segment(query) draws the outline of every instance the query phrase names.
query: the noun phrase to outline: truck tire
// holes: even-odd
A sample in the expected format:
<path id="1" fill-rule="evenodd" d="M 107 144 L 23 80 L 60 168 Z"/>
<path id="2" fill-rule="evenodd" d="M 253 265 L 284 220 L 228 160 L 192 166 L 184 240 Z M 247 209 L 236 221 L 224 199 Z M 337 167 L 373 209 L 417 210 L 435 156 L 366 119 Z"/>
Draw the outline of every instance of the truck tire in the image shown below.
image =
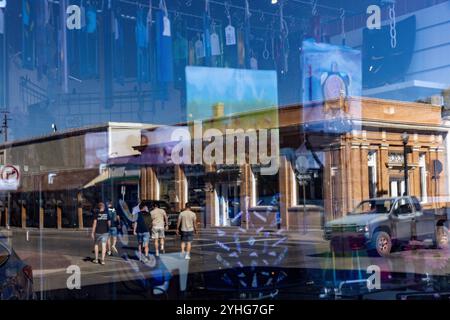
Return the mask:
<path id="1" fill-rule="evenodd" d="M 377 232 L 373 235 L 369 250 L 369 254 L 382 257 L 386 257 L 390 255 L 392 248 L 392 240 L 390 236 L 387 232 L 382 231 L 378 231 L 380 232 Z"/>
<path id="2" fill-rule="evenodd" d="M 436 229 L 436 233 L 434 243 L 434 247 L 438 249 L 447 249 L 449 246 L 449 233 L 447 227 L 443 226 L 437 226 Z"/>

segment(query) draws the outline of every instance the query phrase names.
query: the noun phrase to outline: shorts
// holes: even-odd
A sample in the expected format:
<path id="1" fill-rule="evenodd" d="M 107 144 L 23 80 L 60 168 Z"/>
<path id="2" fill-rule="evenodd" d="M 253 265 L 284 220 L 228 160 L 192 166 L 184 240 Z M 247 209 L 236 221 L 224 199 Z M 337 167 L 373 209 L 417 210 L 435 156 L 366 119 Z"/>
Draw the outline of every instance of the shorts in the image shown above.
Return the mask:
<path id="1" fill-rule="evenodd" d="M 150 238 L 150 233 L 148 232 L 144 232 L 146 233 L 138 233 L 137 235 L 139 244 L 143 244 L 144 246 L 148 245 Z"/>
<path id="2" fill-rule="evenodd" d="M 152 239 L 164 239 L 165 237 L 165 233 L 164 228 L 152 228 Z"/>
<path id="3" fill-rule="evenodd" d="M 192 231 L 181 231 L 181 241 L 184 242 L 192 242 L 194 238 L 194 232 Z"/>
<path id="4" fill-rule="evenodd" d="M 109 237 L 109 233 L 104 233 L 102 234 L 97 234 L 96 237 L 96 243 L 101 242 L 102 244 L 106 244 Z"/>
<path id="5" fill-rule="evenodd" d="M 117 237 L 118 234 L 117 227 L 111 227 L 109 230 L 109 235 L 113 237 Z"/>

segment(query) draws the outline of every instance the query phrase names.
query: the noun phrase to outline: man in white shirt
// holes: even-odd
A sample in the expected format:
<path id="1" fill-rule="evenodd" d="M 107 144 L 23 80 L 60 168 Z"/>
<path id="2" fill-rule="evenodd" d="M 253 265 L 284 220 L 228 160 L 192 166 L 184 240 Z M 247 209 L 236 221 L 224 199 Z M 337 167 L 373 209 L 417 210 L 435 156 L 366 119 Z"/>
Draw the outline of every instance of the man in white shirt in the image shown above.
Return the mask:
<path id="1" fill-rule="evenodd" d="M 185 255 L 185 259 L 190 260 L 191 244 L 194 238 L 194 233 L 196 234 L 198 233 L 196 225 L 196 220 L 197 218 L 195 213 L 190 210 L 190 204 L 186 202 L 186 209 L 179 214 L 176 232 L 179 236 L 181 228 L 181 256 Z M 186 248 L 186 254 L 184 253 Z"/>
<path id="2" fill-rule="evenodd" d="M 165 230 L 169 229 L 168 228 L 168 219 L 167 215 L 165 211 L 159 207 L 158 203 L 154 202 L 153 205 L 153 209 L 150 214 L 151 214 L 152 228 L 152 238 L 155 244 L 155 252 L 156 256 L 159 256 L 159 241 L 161 241 L 161 251 L 165 252 L 164 251 Z"/>

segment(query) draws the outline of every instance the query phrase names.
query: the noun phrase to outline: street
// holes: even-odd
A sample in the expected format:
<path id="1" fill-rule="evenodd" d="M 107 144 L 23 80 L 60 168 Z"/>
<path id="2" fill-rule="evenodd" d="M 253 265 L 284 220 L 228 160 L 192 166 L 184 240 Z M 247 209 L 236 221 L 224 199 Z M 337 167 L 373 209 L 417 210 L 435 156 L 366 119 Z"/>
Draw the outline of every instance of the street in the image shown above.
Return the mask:
<path id="1" fill-rule="evenodd" d="M 449 273 L 450 251 L 424 248 L 419 246 L 406 248 L 402 251 L 395 252 L 388 258 L 368 257 L 364 252 L 330 253 L 328 242 L 322 239 L 320 230 L 312 230 L 305 234 L 298 232 L 271 231 L 257 234 L 238 228 L 208 229 L 201 231 L 193 244 L 191 261 L 181 258 L 179 252 L 179 238 L 172 234 L 167 235 L 165 253 L 158 258 L 151 255 L 150 261 L 145 264 L 137 259 L 137 243 L 135 237 L 130 235 L 121 236 L 118 242 L 119 254 L 107 258 L 105 266 L 92 264 L 93 250 L 90 231 L 64 230 L 11 229 L 9 233 L 12 246 L 21 259 L 33 267 L 34 289 L 38 299 L 156 299 L 243 298 L 270 298 L 280 297 L 317 299 L 322 288 L 331 282 L 338 284 L 346 280 L 364 280 L 368 278 L 367 267 L 376 265 L 380 268 L 383 288 L 410 283 L 416 285 L 423 277 L 444 276 Z M 68 290 L 67 280 L 71 274 L 66 272 L 69 266 L 78 266 L 80 271 L 81 289 Z M 153 242 L 149 251 L 153 254 Z"/>

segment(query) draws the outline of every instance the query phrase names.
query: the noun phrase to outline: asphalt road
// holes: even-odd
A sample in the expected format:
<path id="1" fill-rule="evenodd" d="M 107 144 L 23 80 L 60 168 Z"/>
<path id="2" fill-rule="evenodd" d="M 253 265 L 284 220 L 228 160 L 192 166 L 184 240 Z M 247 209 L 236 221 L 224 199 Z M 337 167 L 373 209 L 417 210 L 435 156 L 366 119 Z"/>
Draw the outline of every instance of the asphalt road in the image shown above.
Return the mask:
<path id="1" fill-rule="evenodd" d="M 389 285 L 393 283 L 420 282 L 424 275 L 433 276 L 444 276 L 450 273 L 450 251 L 429 249 L 418 246 L 394 253 L 388 258 L 369 258 L 364 252 L 330 253 L 328 243 L 320 238 L 320 232 L 303 235 L 284 231 L 258 234 L 235 228 L 229 229 L 203 229 L 193 244 L 192 259 L 188 261 L 179 256 L 179 238 L 172 234 L 167 236 L 165 253 L 158 258 L 154 257 L 146 264 L 138 261 L 136 237 L 127 235 L 119 239 L 119 254 L 108 258 L 105 266 L 93 264 L 93 244 L 88 231 L 26 230 L 12 229 L 10 240 L 14 249 L 23 260 L 32 266 L 34 274 L 34 288 L 38 297 L 44 299 L 179 299 L 214 298 L 238 298 L 261 297 L 303 297 L 318 298 L 318 289 L 326 283 L 354 279 L 364 279 L 368 278 L 367 267 L 375 265 L 381 269 L 383 285 Z M 80 268 L 81 290 L 69 290 L 66 284 L 70 275 L 66 271 L 72 265 Z"/>

